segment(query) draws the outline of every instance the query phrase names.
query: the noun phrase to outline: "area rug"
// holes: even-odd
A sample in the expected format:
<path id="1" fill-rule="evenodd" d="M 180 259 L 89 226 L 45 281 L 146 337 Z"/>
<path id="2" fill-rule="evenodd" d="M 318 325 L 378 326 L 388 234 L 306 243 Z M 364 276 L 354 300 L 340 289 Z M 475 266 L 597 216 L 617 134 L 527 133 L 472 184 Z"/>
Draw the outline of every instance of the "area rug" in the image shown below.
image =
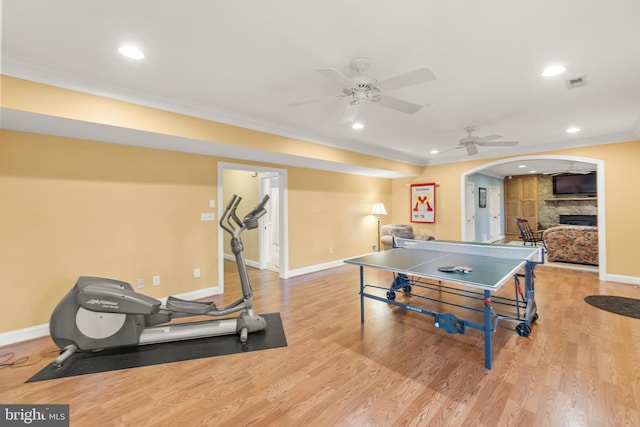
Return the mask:
<path id="1" fill-rule="evenodd" d="M 595 307 L 614 313 L 635 318 L 640 318 L 640 299 L 629 298 L 617 296 L 599 295 L 592 295 L 584 298 L 585 302 Z"/>
<path id="2" fill-rule="evenodd" d="M 105 350 L 100 352 L 90 353 L 76 353 L 64 362 L 63 367 L 55 368 L 49 365 L 28 380 L 27 383 L 82 375 L 161 364 L 247 352 L 263 350 L 287 346 L 287 342 L 279 313 L 261 314 L 267 323 L 265 330 L 249 334 L 247 343 L 243 345 L 236 334 L 231 335 L 172 342 Z"/>

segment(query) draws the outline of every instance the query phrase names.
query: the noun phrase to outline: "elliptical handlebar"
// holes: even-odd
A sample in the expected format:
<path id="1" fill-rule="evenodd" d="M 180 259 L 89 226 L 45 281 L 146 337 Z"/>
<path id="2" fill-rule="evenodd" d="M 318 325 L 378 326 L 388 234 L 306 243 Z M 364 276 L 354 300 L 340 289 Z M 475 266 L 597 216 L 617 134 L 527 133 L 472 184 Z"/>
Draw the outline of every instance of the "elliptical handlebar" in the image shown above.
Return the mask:
<path id="1" fill-rule="evenodd" d="M 243 217 L 242 221 L 236 214 L 237 208 L 242 199 L 242 198 L 234 194 L 224 211 L 220 219 L 220 225 L 224 230 L 233 235 L 241 229 L 255 229 L 258 225 L 258 219 L 267 213 L 265 206 L 269 199 L 269 195 L 265 195 L 258 205 Z M 235 222 L 235 225 L 231 222 Z"/>

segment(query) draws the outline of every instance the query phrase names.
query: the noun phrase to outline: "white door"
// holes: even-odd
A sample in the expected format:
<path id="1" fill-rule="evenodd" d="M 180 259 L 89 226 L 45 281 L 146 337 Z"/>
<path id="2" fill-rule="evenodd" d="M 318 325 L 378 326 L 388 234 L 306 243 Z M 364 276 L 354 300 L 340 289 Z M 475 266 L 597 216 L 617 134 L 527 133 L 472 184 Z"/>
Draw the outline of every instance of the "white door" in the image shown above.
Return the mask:
<path id="1" fill-rule="evenodd" d="M 500 240 L 502 237 L 500 232 L 501 222 L 502 224 L 501 215 L 501 192 L 499 187 L 495 186 L 490 186 L 489 189 L 489 231 L 490 235 L 489 237 L 489 241 L 494 242 Z"/>
<path id="2" fill-rule="evenodd" d="M 465 237 L 467 241 L 475 241 L 475 184 L 472 182 L 466 182 L 465 209 Z"/>

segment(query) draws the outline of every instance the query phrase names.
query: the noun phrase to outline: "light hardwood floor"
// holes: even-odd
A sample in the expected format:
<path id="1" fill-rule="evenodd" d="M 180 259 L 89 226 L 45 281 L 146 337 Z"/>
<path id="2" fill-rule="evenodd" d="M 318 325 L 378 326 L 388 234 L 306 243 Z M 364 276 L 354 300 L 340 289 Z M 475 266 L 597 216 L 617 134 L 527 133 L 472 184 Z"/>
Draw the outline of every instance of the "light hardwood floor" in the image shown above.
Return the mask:
<path id="1" fill-rule="evenodd" d="M 16 360 L 27 356 L 34 366 L 0 368 L 0 404 L 70 404 L 72 426 L 475 426 L 640 426 L 640 320 L 596 310 L 582 301 L 589 294 L 609 294 L 640 298 L 640 287 L 600 281 L 594 273 L 539 266 L 536 270 L 536 297 L 540 316 L 528 338 L 519 337 L 513 329 L 515 322 L 501 321 L 494 336 L 493 370 L 484 369 L 482 333 L 471 328 L 466 335 L 451 335 L 433 326 L 433 318 L 371 300 L 365 301 L 366 323 L 360 323 L 357 267 L 347 265 L 283 281 L 270 271 L 250 270 L 258 313 L 280 312 L 288 343 L 288 347 L 27 384 L 23 383 L 53 358 L 55 347 L 48 337 L 0 349 L 0 354 L 15 353 Z M 235 264 L 226 265 L 227 300 L 237 298 Z M 390 273 L 367 272 L 367 281 L 388 285 Z M 512 297 L 513 286 L 505 286 L 501 294 Z"/>

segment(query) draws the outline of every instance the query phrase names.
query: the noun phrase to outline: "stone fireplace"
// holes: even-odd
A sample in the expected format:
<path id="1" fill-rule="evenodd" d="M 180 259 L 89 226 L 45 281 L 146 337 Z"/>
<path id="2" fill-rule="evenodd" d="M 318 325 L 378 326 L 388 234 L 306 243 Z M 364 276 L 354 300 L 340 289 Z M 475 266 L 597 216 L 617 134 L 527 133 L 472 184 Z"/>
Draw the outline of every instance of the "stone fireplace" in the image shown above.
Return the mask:
<path id="1" fill-rule="evenodd" d="M 584 221 L 586 219 L 578 217 L 589 217 L 589 224 L 597 223 L 597 197 L 562 197 L 554 195 L 552 189 L 552 177 L 549 175 L 538 175 L 538 221 L 541 228 L 548 228 L 561 223 L 561 217 L 574 217 L 578 220 Z M 582 223 L 578 225 L 588 225 Z"/>

